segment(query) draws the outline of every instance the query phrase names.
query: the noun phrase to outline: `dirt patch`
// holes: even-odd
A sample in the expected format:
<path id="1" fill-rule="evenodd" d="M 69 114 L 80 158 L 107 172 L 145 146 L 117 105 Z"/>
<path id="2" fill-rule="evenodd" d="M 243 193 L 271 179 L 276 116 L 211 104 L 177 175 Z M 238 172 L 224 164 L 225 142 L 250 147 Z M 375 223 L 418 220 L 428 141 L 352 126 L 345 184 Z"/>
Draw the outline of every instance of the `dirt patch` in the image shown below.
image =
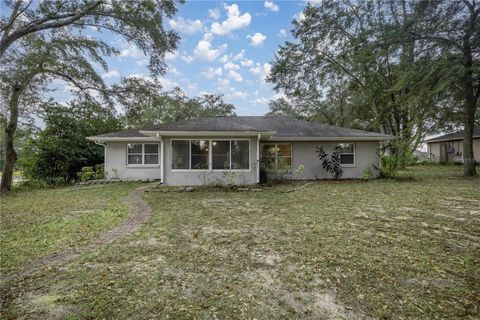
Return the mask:
<path id="1" fill-rule="evenodd" d="M 276 273 L 272 270 L 259 269 L 252 275 L 253 279 L 257 282 L 273 296 L 272 301 L 266 303 L 280 303 L 288 305 L 296 314 L 301 314 L 303 318 L 320 319 L 318 318 L 339 319 L 357 319 L 364 318 L 347 309 L 345 306 L 338 302 L 333 291 L 325 290 L 320 288 L 309 291 L 293 291 L 284 289 L 276 279 Z"/>
<path id="2" fill-rule="evenodd" d="M 204 209 L 217 213 L 222 213 L 231 214 L 229 213 L 243 214 L 262 213 L 263 209 L 257 205 L 257 206 L 243 199 L 233 199 L 222 198 L 218 199 L 205 199 L 201 201 L 201 204 Z"/>
<path id="3" fill-rule="evenodd" d="M 49 319 L 64 319 L 74 314 L 76 310 L 74 305 L 65 305 L 60 302 L 63 296 L 54 294 L 40 294 L 28 294 L 26 298 L 22 304 L 22 308 L 26 307 L 29 312 L 30 316 L 34 318 Z"/>

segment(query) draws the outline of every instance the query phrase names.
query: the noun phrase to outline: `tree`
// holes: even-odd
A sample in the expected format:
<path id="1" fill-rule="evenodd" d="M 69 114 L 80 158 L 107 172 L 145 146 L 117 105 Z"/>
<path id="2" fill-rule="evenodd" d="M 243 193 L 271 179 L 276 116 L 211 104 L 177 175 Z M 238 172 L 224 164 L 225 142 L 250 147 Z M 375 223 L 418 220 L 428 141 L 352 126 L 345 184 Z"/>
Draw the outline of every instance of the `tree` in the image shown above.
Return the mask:
<path id="1" fill-rule="evenodd" d="M 78 88 L 85 97 L 92 97 L 91 89 L 103 93 L 105 98 L 109 96 L 105 84 L 91 63 L 96 62 L 107 71 L 107 63 L 101 56 L 110 56 L 119 53 L 116 49 L 98 39 L 83 35 L 82 30 L 88 27 L 93 27 L 100 31 L 109 31 L 122 37 L 131 44 L 137 46 L 146 55 L 150 57 L 149 69 L 154 80 L 165 71 L 164 53 L 174 50 L 179 39 L 176 33 L 164 30 L 163 25 L 164 19 L 172 16 L 176 10 L 174 1 L 163 0 L 115 1 L 85 1 L 81 0 L 63 1 L 47 0 L 37 4 L 32 1 L 5 1 L 11 10 L 9 16 L 2 17 L 0 27 L 0 60 L 2 67 L 1 77 L 2 91 L 2 109 L 8 119 L 5 129 L 5 158 L 2 181 L 0 186 L 1 192 L 8 192 L 11 187 L 12 173 L 16 158 L 14 147 L 14 140 L 19 114 L 25 106 L 36 106 L 41 98 L 41 91 L 47 88 L 49 81 L 56 79 L 61 79 Z M 25 103 L 26 100 L 34 100 L 37 104 Z"/>
<path id="2" fill-rule="evenodd" d="M 86 136 L 92 136 L 102 133 L 120 130 L 122 126 L 120 119 L 116 117 L 114 112 L 87 100 L 71 101 L 66 107 L 58 104 L 44 106 L 43 119 L 46 127 L 39 132 L 37 136 L 30 141 L 28 153 L 21 162 L 24 172 L 27 177 L 53 183 L 60 179 L 65 182 L 76 180 L 78 172 L 85 166 L 93 166 L 103 162 L 104 154 L 103 147 L 93 144 L 85 139 Z"/>
<path id="3" fill-rule="evenodd" d="M 473 0 L 451 1 L 450 0 L 432 1 L 422 0 L 417 7 L 416 18 L 422 22 L 417 25 L 408 27 L 410 32 L 416 39 L 427 40 L 430 46 L 428 50 L 445 58 L 445 67 L 444 72 L 448 75 L 449 85 L 455 99 L 462 107 L 464 132 L 463 155 L 465 176 L 475 176 L 476 174 L 473 150 L 473 133 L 480 94 L 480 2 Z"/>
<path id="4" fill-rule="evenodd" d="M 290 100 L 301 106 L 307 106 L 323 121 L 337 124 L 339 120 L 349 126 L 381 131 L 398 137 L 394 144 L 394 151 L 399 157 L 400 166 L 404 166 L 408 157 L 416 148 L 427 134 L 433 132 L 444 116 L 445 104 L 449 101 L 445 95 L 445 82 L 440 71 L 443 65 L 429 54 L 424 52 L 426 43 L 412 36 L 408 29 L 419 22 L 412 18 L 416 13 L 415 3 L 407 1 L 330 1 L 326 0 L 315 6 L 310 4 L 305 8 L 302 18 L 294 21 L 292 33 L 296 41 L 285 43 L 277 53 L 269 78 L 277 91 L 282 90 Z M 339 119 L 334 119 L 331 114 L 345 114 Z"/>
<path id="5" fill-rule="evenodd" d="M 122 80 L 120 85 L 115 86 L 114 91 L 118 92 L 118 99 L 125 109 L 125 115 L 127 126 L 131 128 L 144 128 L 162 123 L 166 123 L 206 116 L 230 116 L 235 115 L 235 107 L 231 104 L 225 102 L 222 95 L 217 95 L 205 94 L 201 96 L 193 98 L 189 98 L 180 88 L 176 88 L 171 91 L 162 91 L 160 86 L 149 80 L 137 77 L 131 77 Z"/>

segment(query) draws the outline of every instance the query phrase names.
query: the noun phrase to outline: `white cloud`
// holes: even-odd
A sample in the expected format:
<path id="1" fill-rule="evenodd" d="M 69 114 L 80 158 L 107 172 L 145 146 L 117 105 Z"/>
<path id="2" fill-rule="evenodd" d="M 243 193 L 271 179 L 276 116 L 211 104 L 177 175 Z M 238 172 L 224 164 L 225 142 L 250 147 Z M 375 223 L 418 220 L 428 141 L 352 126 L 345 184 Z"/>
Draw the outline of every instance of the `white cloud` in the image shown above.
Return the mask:
<path id="1" fill-rule="evenodd" d="M 176 87 L 180 85 L 176 82 L 166 78 L 160 78 L 159 81 L 161 85 L 164 90 L 170 90 Z"/>
<path id="2" fill-rule="evenodd" d="M 273 3 L 273 1 L 268 1 L 268 0 L 264 2 L 264 7 L 270 10 L 275 12 L 279 11 L 279 6 Z"/>
<path id="3" fill-rule="evenodd" d="M 267 37 L 264 35 L 258 32 L 253 35 L 249 35 L 246 37 L 250 39 L 250 45 L 253 46 L 259 46 L 265 41 Z"/>
<path id="4" fill-rule="evenodd" d="M 180 17 L 176 19 L 177 20 L 171 19 L 169 20 L 169 24 L 171 28 L 177 31 L 185 34 L 192 35 L 202 30 L 203 26 L 203 24 L 201 20 L 193 20 L 185 19 L 181 17 Z"/>
<path id="5" fill-rule="evenodd" d="M 165 59 L 168 60 L 174 60 L 176 59 L 178 55 L 177 52 L 169 52 L 165 53 Z"/>
<path id="6" fill-rule="evenodd" d="M 216 76 L 221 76 L 223 72 L 222 68 L 218 67 L 219 68 L 215 69 L 211 67 L 210 67 L 205 71 L 204 71 L 201 73 L 204 77 L 208 79 L 212 79 Z"/>
<path id="7" fill-rule="evenodd" d="M 120 51 L 119 57 L 138 58 L 145 58 L 145 56 L 141 50 L 137 47 L 133 45 L 128 46 L 130 47 L 124 49 Z"/>
<path id="8" fill-rule="evenodd" d="M 220 14 L 221 15 L 219 10 L 217 9 L 209 9 L 208 12 L 209 17 L 215 20 L 217 20 L 220 18 Z"/>
<path id="9" fill-rule="evenodd" d="M 112 70 L 108 72 L 107 72 L 102 75 L 103 78 L 107 79 L 114 78 L 118 78 L 120 75 L 118 71 L 116 70 Z"/>
<path id="10" fill-rule="evenodd" d="M 240 16 L 240 11 L 237 4 L 233 4 L 231 5 L 225 5 L 225 9 L 227 10 L 227 19 L 220 23 L 216 22 L 212 24 L 211 29 L 211 33 L 218 35 L 225 35 L 230 33 L 231 31 L 243 28 L 249 25 L 251 21 L 251 16 L 248 12 Z"/>
<path id="11" fill-rule="evenodd" d="M 232 62 L 226 62 L 228 63 L 224 64 L 224 68 L 227 70 L 236 70 L 241 69 L 239 68 L 241 67 L 236 64 Z"/>
<path id="12" fill-rule="evenodd" d="M 278 35 L 278 36 L 282 37 L 286 37 L 287 35 L 287 30 L 285 29 L 280 29 Z"/>
<path id="13" fill-rule="evenodd" d="M 222 54 L 224 53 L 227 48 L 227 44 L 225 44 L 221 45 L 216 48 L 213 48 L 211 44 L 212 36 L 210 33 L 206 33 L 203 38 L 203 39 L 199 41 L 195 49 L 194 50 L 194 56 L 204 60 L 212 61 L 216 59 Z"/>
<path id="14" fill-rule="evenodd" d="M 183 55 L 182 54 L 181 59 L 184 61 L 188 64 L 192 62 L 193 62 L 194 58 L 193 56 L 187 55 Z"/>
<path id="15" fill-rule="evenodd" d="M 243 79 L 241 75 L 235 71 L 234 70 L 230 70 L 228 73 L 229 77 L 238 82 L 244 81 L 243 80 Z"/>
<path id="16" fill-rule="evenodd" d="M 248 97 L 248 94 L 246 92 L 240 91 L 234 91 L 233 93 L 233 97 L 237 98 L 244 99 Z"/>
<path id="17" fill-rule="evenodd" d="M 224 63 L 224 64 L 227 63 L 230 58 L 228 55 L 223 55 L 219 60 L 219 62 Z"/>
<path id="18" fill-rule="evenodd" d="M 257 104 L 265 105 L 268 104 L 270 101 L 270 99 L 263 97 L 259 97 L 261 98 L 257 98 L 249 101 L 252 102 L 250 103 Z"/>
<path id="19" fill-rule="evenodd" d="M 135 60 L 135 65 L 140 66 L 145 66 L 149 63 L 149 59 L 145 58 L 146 59 L 140 59 L 136 61 Z"/>
<path id="20" fill-rule="evenodd" d="M 299 22 L 302 22 L 305 18 L 305 16 L 303 12 L 304 11 L 300 12 L 294 15 L 293 18 Z"/>
<path id="21" fill-rule="evenodd" d="M 233 59 L 235 61 L 240 61 L 240 64 L 245 67 L 246 66 L 251 66 L 253 65 L 253 61 L 245 57 L 245 51 L 243 48 L 243 50 L 234 56 Z"/>
<path id="22" fill-rule="evenodd" d="M 265 63 L 262 65 L 259 63 L 257 63 L 255 67 L 251 68 L 250 71 L 254 74 L 259 76 L 262 80 L 263 81 L 265 81 L 266 75 L 267 77 L 271 70 L 271 66 L 269 63 Z"/>

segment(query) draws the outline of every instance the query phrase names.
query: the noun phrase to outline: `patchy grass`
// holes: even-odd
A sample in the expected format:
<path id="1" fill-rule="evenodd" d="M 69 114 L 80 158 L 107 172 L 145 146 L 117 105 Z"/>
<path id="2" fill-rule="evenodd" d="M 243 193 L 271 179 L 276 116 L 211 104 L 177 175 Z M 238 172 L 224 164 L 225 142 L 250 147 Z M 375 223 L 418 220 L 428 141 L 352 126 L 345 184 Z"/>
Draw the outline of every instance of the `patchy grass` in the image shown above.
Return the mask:
<path id="1" fill-rule="evenodd" d="M 90 242 L 94 237 L 120 223 L 125 218 L 127 211 L 122 201 L 123 197 L 137 185 L 125 184 L 123 185 L 100 185 L 95 188 L 85 189 L 70 187 L 17 192 L 1 198 L 0 213 L 0 238 L 1 256 L 0 265 L 1 273 L 7 273 L 23 263 Z"/>
<path id="2" fill-rule="evenodd" d="M 415 176 L 415 181 L 376 180 L 372 181 L 316 182 L 297 191 L 288 193 L 278 192 L 292 188 L 288 184 L 269 188 L 261 192 L 150 192 L 145 197 L 152 207 L 151 221 L 137 232 L 65 266 L 55 267 L 11 285 L 2 292 L 5 297 L 3 317 L 79 318 L 238 318 L 270 319 L 275 318 L 343 319 L 368 318 L 391 319 L 478 319 L 480 298 L 480 179 L 462 179 L 460 167 L 413 167 L 401 176 Z"/>

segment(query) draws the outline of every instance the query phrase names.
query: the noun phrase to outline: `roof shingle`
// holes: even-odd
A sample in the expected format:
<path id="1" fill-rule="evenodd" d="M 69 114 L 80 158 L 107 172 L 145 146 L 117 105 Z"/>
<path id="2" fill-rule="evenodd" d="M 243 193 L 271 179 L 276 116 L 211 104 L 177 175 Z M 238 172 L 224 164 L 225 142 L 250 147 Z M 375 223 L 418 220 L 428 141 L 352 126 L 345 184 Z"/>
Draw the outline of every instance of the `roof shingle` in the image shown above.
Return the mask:
<path id="1" fill-rule="evenodd" d="M 448 134 L 433 138 L 424 141 L 427 142 L 445 141 L 454 140 L 459 140 L 463 139 L 464 131 L 465 130 L 461 130 L 453 133 Z M 473 136 L 476 137 L 480 137 L 480 126 L 475 126 L 474 128 L 474 132 Z"/>

